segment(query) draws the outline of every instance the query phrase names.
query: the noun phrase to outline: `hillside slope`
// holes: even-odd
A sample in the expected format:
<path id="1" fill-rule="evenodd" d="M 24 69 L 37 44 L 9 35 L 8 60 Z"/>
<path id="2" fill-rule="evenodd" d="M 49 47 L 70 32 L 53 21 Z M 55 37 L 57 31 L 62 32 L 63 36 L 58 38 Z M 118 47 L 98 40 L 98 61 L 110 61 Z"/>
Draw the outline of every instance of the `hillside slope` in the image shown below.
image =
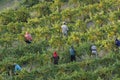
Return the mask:
<path id="1" fill-rule="evenodd" d="M 96 0 L 53 0 L 55 1 L 49 0 L 23 0 L 22 6 L 15 9 L 11 9 L 0 13 L 0 80 L 119 80 L 120 78 L 120 68 L 119 70 L 120 64 L 120 51 L 115 45 L 114 41 L 116 38 L 120 39 L 120 11 L 119 0 L 100 0 L 102 1 Z M 22 71 L 17 75 L 11 74 L 13 75 L 7 75 L 13 68 L 13 63 L 19 63 L 22 67 Z M 69 49 L 72 44 L 75 48 L 77 61 L 75 62 L 70 62 Z M 59 65 L 55 65 L 51 62 L 51 58 L 54 51 L 57 51 L 60 57 Z M 68 36 L 66 37 L 62 35 L 61 26 L 64 21 L 68 23 L 67 24 L 69 29 Z M 26 44 L 24 40 L 24 35 L 26 31 L 30 32 L 33 38 L 32 44 Z M 97 45 L 98 57 L 91 56 L 90 46 L 93 44 Z"/>

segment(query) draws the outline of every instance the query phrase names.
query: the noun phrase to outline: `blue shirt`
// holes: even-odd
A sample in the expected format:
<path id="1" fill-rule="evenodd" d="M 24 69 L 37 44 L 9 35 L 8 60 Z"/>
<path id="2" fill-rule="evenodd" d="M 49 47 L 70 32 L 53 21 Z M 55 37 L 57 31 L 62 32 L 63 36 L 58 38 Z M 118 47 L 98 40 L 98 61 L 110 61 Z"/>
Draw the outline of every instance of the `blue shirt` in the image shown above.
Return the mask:
<path id="1" fill-rule="evenodd" d="M 15 71 L 20 71 L 22 69 L 17 63 L 15 66 Z"/>
<path id="2" fill-rule="evenodd" d="M 120 41 L 117 39 L 116 38 L 115 44 L 118 46 L 120 46 Z"/>
<path id="3" fill-rule="evenodd" d="M 75 55 L 75 52 L 73 48 L 69 48 L 71 49 L 68 51 L 70 51 L 70 55 Z"/>

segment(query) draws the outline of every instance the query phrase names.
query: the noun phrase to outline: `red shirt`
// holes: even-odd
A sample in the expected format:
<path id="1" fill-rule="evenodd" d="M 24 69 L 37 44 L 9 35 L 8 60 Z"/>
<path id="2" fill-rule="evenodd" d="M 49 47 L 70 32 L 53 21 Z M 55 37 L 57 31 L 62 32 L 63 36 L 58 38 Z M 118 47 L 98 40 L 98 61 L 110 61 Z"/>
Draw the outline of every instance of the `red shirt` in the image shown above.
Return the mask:
<path id="1" fill-rule="evenodd" d="M 28 34 L 24 34 L 26 35 L 24 36 L 26 40 L 30 40 L 31 42 L 32 38 L 31 34 L 27 33 Z"/>
<path id="2" fill-rule="evenodd" d="M 54 52 L 53 55 L 53 57 L 57 57 L 58 56 L 57 52 Z"/>

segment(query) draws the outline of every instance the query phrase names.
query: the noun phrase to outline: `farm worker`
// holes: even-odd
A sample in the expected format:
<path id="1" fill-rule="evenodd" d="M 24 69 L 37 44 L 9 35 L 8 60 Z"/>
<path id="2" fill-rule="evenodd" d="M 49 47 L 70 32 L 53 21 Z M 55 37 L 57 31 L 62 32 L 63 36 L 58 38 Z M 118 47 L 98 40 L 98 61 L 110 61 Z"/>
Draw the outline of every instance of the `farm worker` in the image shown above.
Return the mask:
<path id="1" fill-rule="evenodd" d="M 31 43 L 32 41 L 32 37 L 30 33 L 26 32 L 25 36 L 24 34 L 25 40 L 26 43 Z"/>
<path id="2" fill-rule="evenodd" d="M 115 41 L 115 45 L 118 47 L 120 47 L 120 40 L 116 39 Z"/>
<path id="3" fill-rule="evenodd" d="M 91 47 L 91 49 L 92 55 L 96 55 L 97 57 L 97 47 L 93 44 Z"/>
<path id="4" fill-rule="evenodd" d="M 75 55 L 76 51 L 74 49 L 72 45 L 69 50 L 71 59 L 71 61 L 76 61 L 76 59 Z"/>
<path id="5" fill-rule="evenodd" d="M 19 71 L 21 71 L 22 68 L 20 67 L 21 66 L 15 63 L 14 64 L 15 68 L 14 66 L 14 71 L 15 73 Z"/>
<path id="6" fill-rule="evenodd" d="M 52 56 L 53 62 L 54 64 L 58 64 L 59 58 L 59 57 L 56 51 L 53 53 L 53 58 Z"/>
<path id="7" fill-rule="evenodd" d="M 63 35 L 66 36 L 68 35 L 68 25 L 67 27 L 66 22 L 63 22 L 63 25 L 61 27 Z"/>

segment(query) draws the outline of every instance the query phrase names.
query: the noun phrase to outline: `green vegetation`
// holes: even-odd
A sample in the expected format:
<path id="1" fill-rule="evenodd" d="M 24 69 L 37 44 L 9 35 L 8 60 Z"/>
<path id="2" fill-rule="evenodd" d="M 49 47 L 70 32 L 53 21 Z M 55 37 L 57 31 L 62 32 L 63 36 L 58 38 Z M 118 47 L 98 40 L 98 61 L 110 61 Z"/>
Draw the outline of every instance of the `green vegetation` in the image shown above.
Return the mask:
<path id="1" fill-rule="evenodd" d="M 6 8 L 0 8 L 1 11 L 0 16 L 0 73 L 0 80 L 120 80 L 120 53 L 116 46 L 115 47 L 114 41 L 116 37 L 120 38 L 119 36 L 120 32 L 120 10 L 119 6 L 120 0 L 16 0 L 19 5 L 15 8 L 7 10 L 2 10 Z M 12 67 L 13 63 L 17 63 L 21 65 L 23 69 L 18 75 L 14 75 L 10 76 L 8 74 L 8 67 Z M 77 52 L 76 57 L 77 55 L 77 62 L 70 62 L 68 49 L 72 44 Z M 50 62 L 52 54 L 56 49 L 60 57 L 59 65 L 55 66 Z M 69 29 L 68 37 L 62 36 L 61 30 L 60 26 L 61 26 L 63 21 L 66 21 Z M 97 45 L 98 53 L 98 58 L 92 57 L 90 55 L 90 46 L 93 42 Z M 26 31 L 30 32 L 33 38 L 33 42 L 29 45 L 24 42 L 24 35 Z M 4 3 L 5 5 L 5 0 L 0 0 L 0 6 Z M 7 2 L 8 4 L 10 0 L 6 0 Z"/>

